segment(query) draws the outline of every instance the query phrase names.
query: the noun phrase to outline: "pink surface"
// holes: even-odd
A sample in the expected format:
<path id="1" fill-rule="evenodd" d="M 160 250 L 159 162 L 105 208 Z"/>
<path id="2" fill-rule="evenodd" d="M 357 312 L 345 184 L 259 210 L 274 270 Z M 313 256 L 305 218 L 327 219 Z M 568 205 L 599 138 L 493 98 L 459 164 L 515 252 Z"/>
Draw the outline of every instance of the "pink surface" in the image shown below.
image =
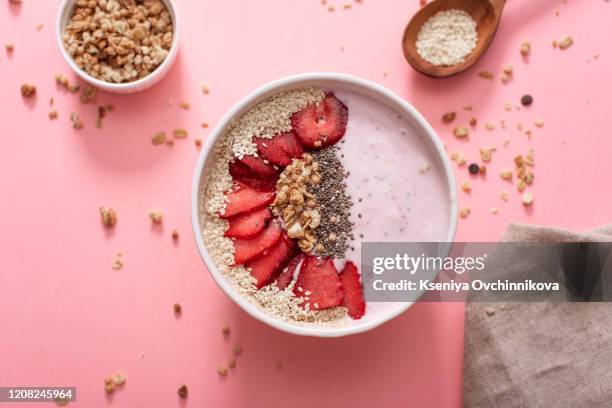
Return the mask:
<path id="1" fill-rule="evenodd" d="M 471 206 L 473 215 L 459 223 L 459 240 L 497 240 L 510 219 L 583 229 L 609 221 L 612 193 L 609 186 L 611 148 L 610 123 L 612 57 L 609 45 L 612 5 L 604 1 L 516 0 L 508 4 L 498 35 L 489 53 L 476 67 L 456 78 L 438 81 L 417 75 L 405 62 L 399 45 L 404 26 L 418 6 L 418 0 L 365 0 L 348 10 L 327 11 L 318 1 L 211 1 L 177 0 L 183 23 L 180 56 L 169 76 L 155 89 L 133 96 L 99 95 L 99 101 L 116 105 L 101 131 L 94 127 L 95 106 L 86 106 L 54 84 L 55 73 L 70 73 L 55 46 L 54 21 L 60 1 L 25 1 L 19 8 L 0 3 L 0 43 L 15 43 L 12 57 L 0 50 L 0 89 L 2 149 L 0 194 L 2 266 L 0 277 L 0 362 L 0 385 L 72 385 L 78 387 L 78 407 L 125 406 L 269 406 L 381 406 L 456 407 L 460 405 L 463 320 L 462 304 L 418 304 L 396 320 L 368 334 L 333 340 L 300 338 L 278 332 L 251 319 L 219 291 L 199 259 L 190 230 L 189 197 L 193 170 L 198 154 L 192 138 L 209 134 L 199 123 L 214 122 L 241 97 L 267 81 L 290 74 L 312 70 L 348 72 L 381 83 L 408 99 L 429 119 L 451 150 L 460 149 L 476 161 L 479 146 L 498 146 L 486 180 L 474 179 L 472 195 L 460 194 L 461 204 Z M 500 168 L 512 166 L 512 157 L 534 146 L 537 160 L 534 207 L 526 212 L 515 190 L 497 177 Z M 468 142 L 457 142 L 439 118 L 447 110 L 459 111 L 458 123 L 466 123 L 469 117 L 460 107 L 472 103 L 479 125 Z M 179 141 L 174 148 L 152 146 L 149 139 L 155 131 L 188 128 L 191 140 Z M 476 72 L 486 69 L 499 73 L 508 62 L 515 66 L 515 79 L 507 86 L 479 78 Z M 102 378 L 119 370 L 127 374 L 127 385 L 110 399 L 104 394 Z M 229 378 L 219 378 L 214 367 L 226 361 L 235 342 L 245 348 Z M 99 222 L 98 206 L 114 206 L 120 217 L 115 233 L 106 233 Z M 530 109 L 504 112 L 503 101 L 517 102 L 523 93 L 531 93 L 536 101 Z M 33 82 L 39 90 L 35 100 L 23 102 L 18 89 L 23 82 Z M 150 208 L 164 209 L 164 229 L 152 229 L 147 213 Z M 553 50 L 551 40 L 571 34 L 576 42 L 568 51 Z M 532 42 L 532 57 L 524 64 L 517 50 L 524 39 Z M 74 132 L 68 119 L 71 111 L 79 112 L 87 126 Z M 47 119 L 49 97 L 54 96 L 60 116 L 55 122 Z M 125 265 L 121 272 L 110 269 L 116 252 L 124 253 Z M 184 383 L 189 386 L 189 399 L 181 404 L 175 390 Z M 515 129 L 518 121 L 534 130 L 533 142 Z M 229 341 L 223 339 L 219 329 L 226 323 L 233 328 Z M 509 204 L 498 200 L 501 187 L 511 191 Z M 181 302 L 184 316 L 175 319 L 171 305 Z M 490 119 L 498 124 L 495 132 L 484 131 L 483 123 Z M 546 120 L 543 130 L 530 125 L 537 116 Z M 170 234 L 175 227 L 181 234 L 179 243 L 173 245 Z M 468 178 L 466 168 L 456 170 L 459 183 Z M 191 103 L 190 112 L 177 106 L 182 99 Z M 202 83 L 210 84 L 210 96 L 200 93 Z M 505 137 L 513 139 L 507 150 L 500 147 Z M 505 119 L 509 129 L 501 132 L 498 119 Z M 499 207 L 499 215 L 490 214 L 490 207 Z M 597 52 L 601 58 L 587 62 Z"/>

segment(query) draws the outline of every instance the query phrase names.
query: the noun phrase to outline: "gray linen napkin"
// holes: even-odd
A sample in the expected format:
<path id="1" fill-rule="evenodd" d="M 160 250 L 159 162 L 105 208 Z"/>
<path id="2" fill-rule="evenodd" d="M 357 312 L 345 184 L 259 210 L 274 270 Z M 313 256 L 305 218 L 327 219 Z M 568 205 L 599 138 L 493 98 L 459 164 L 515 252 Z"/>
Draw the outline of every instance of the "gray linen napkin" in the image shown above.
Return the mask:
<path id="1" fill-rule="evenodd" d="M 538 408 L 542 407 L 569 408 L 587 407 L 592 408 L 611 408 L 612 403 L 612 306 L 608 303 L 554 303 L 550 302 L 528 303 L 507 302 L 503 303 L 467 302 L 466 307 L 464 360 L 463 407 L 468 408 L 490 407 L 503 408 Z M 612 224 L 589 232 L 579 233 L 553 228 L 511 223 L 502 238 L 503 242 L 539 241 L 544 242 L 612 242 Z"/>

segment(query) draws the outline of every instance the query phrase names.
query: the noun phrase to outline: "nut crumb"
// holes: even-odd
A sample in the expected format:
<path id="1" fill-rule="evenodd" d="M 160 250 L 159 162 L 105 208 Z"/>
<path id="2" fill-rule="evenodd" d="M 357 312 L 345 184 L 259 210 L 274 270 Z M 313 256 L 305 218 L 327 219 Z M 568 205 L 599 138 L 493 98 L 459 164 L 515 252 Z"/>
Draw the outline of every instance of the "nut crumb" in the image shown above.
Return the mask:
<path id="1" fill-rule="evenodd" d="M 190 110 L 190 104 L 187 102 L 183 101 L 179 103 L 179 107 L 182 109 L 186 110 Z"/>
<path id="2" fill-rule="evenodd" d="M 446 124 L 450 123 L 455 120 L 456 116 L 456 112 L 446 112 L 442 117 L 442 122 Z"/>
<path id="3" fill-rule="evenodd" d="M 178 316 L 182 314 L 182 308 L 180 304 L 176 303 L 173 306 L 174 313 Z"/>
<path id="4" fill-rule="evenodd" d="M 178 390 L 178 395 L 183 399 L 187 398 L 188 394 L 188 389 L 186 385 L 182 385 Z"/>
<path id="5" fill-rule="evenodd" d="M 36 87 L 33 85 L 28 83 L 24 83 L 21 87 L 21 93 L 24 98 L 30 98 L 36 95 Z"/>
<path id="6" fill-rule="evenodd" d="M 470 215 L 471 211 L 471 209 L 467 207 L 462 207 L 459 213 L 461 217 L 462 218 L 466 218 Z"/>
<path id="7" fill-rule="evenodd" d="M 175 241 L 175 242 L 179 240 L 179 233 L 176 229 L 172 231 L 172 236 L 171 234 L 173 241 Z"/>
<path id="8" fill-rule="evenodd" d="M 115 270 L 121 270 L 124 265 L 124 264 L 121 253 L 118 253 L 112 264 L 112 269 Z"/>
<path id="9" fill-rule="evenodd" d="M 194 143 L 196 147 L 197 148 L 201 148 L 202 146 L 202 139 L 200 138 L 196 138 L 194 139 Z"/>
<path id="10" fill-rule="evenodd" d="M 234 358 L 230 358 L 228 362 L 228 367 L 232 369 L 236 367 L 236 360 Z"/>
<path id="11" fill-rule="evenodd" d="M 490 317 L 491 315 L 492 317 L 495 313 L 495 309 L 491 307 L 486 307 L 485 310 L 485 314 Z"/>
<path id="12" fill-rule="evenodd" d="M 513 174 L 511 170 L 507 169 L 503 169 L 500 173 L 500 177 L 504 180 L 512 180 L 513 176 Z"/>
<path id="13" fill-rule="evenodd" d="M 485 122 L 484 127 L 485 125 L 485 129 L 489 131 L 493 131 L 495 129 L 495 125 L 491 122 Z"/>
<path id="14" fill-rule="evenodd" d="M 50 111 L 48 115 L 49 119 L 53 120 L 57 118 L 58 116 L 58 111 L 54 109 L 55 110 Z"/>
<path id="15" fill-rule="evenodd" d="M 500 197 L 503 201 L 508 202 L 509 198 L 508 192 L 506 190 L 502 190 L 500 193 Z"/>
<path id="16" fill-rule="evenodd" d="M 454 127 L 453 134 L 454 136 L 461 139 L 465 138 L 469 136 L 469 128 L 465 126 Z"/>
<path id="17" fill-rule="evenodd" d="M 236 356 L 240 355 L 242 352 L 242 347 L 238 345 L 235 345 L 232 350 L 233 355 Z"/>
<path id="18" fill-rule="evenodd" d="M 491 213 L 495 215 L 498 214 L 499 211 L 498 210 L 496 207 L 491 208 Z"/>
<path id="19" fill-rule="evenodd" d="M 523 194 L 522 201 L 525 206 L 529 206 L 533 203 L 534 199 L 533 195 L 531 192 L 527 192 Z"/>
<path id="20" fill-rule="evenodd" d="M 202 86 L 202 92 L 206 95 L 208 95 L 210 92 L 209 86 L 205 84 L 205 85 Z"/>
<path id="21" fill-rule="evenodd" d="M 490 80 L 494 79 L 494 75 L 492 72 L 488 71 L 484 70 L 486 71 L 480 71 L 478 74 L 478 76 L 484 79 Z"/>
<path id="22" fill-rule="evenodd" d="M 558 43 L 558 47 L 563 50 L 568 48 L 569 47 L 573 44 L 573 38 L 570 36 L 566 36 Z"/>
<path id="23" fill-rule="evenodd" d="M 220 365 L 218 366 L 217 366 L 216 370 L 218 374 L 218 375 L 223 376 L 227 376 L 228 374 L 228 369 L 225 367 Z"/>
<path id="24" fill-rule="evenodd" d="M 471 183 L 468 181 L 464 181 L 461 186 L 461 190 L 467 193 L 471 192 L 472 188 L 471 187 Z"/>
<path id="25" fill-rule="evenodd" d="M 153 145 L 158 145 L 162 144 L 166 142 L 166 136 L 165 132 L 158 132 L 154 134 L 151 139 Z"/>
<path id="26" fill-rule="evenodd" d="M 149 217 L 150 217 L 153 223 L 157 224 L 161 224 L 163 220 L 163 214 L 161 210 L 151 210 L 149 213 Z"/>
<path id="27" fill-rule="evenodd" d="M 71 121 L 74 129 L 79 130 L 83 128 L 84 127 L 84 123 L 82 122 L 80 118 L 76 112 L 72 112 L 70 116 Z"/>
<path id="28" fill-rule="evenodd" d="M 529 42 L 523 42 L 521 45 L 520 50 L 520 54 L 524 57 L 526 57 L 530 55 L 531 47 Z"/>
<path id="29" fill-rule="evenodd" d="M 113 378 L 113 384 L 116 386 L 120 386 L 124 385 L 127 379 L 125 375 L 121 373 L 117 373 Z"/>
<path id="30" fill-rule="evenodd" d="M 173 131 L 173 135 L 175 139 L 183 139 L 187 137 L 188 135 L 188 134 L 187 130 L 180 128 L 182 129 L 176 129 Z"/>
<path id="31" fill-rule="evenodd" d="M 114 228 L 116 224 L 118 219 L 116 211 L 114 209 L 107 207 L 100 207 L 99 210 L 104 227 L 109 228 Z"/>
<path id="32" fill-rule="evenodd" d="M 224 325 L 222 328 L 222 332 L 223 336 L 229 336 L 231 332 L 229 325 Z"/>

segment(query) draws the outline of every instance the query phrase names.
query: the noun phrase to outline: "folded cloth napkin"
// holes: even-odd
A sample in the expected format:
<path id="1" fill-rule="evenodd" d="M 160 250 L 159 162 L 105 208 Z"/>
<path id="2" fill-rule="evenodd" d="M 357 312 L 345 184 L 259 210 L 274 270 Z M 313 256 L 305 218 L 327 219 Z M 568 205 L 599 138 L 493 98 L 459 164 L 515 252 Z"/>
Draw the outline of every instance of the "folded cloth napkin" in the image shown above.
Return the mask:
<path id="1" fill-rule="evenodd" d="M 501 302 L 467 302 L 466 307 L 464 361 L 463 407 L 468 408 L 490 407 L 503 408 L 538 408 L 542 407 L 569 408 L 587 407 L 592 408 L 611 408 L 612 403 L 612 306 L 608 303 L 565 303 L 541 302 L 535 303 Z M 554 228 L 533 226 L 514 223 L 509 225 L 502 242 L 536 241 L 543 242 L 612 242 L 612 224 L 586 233 L 577 233 Z"/>

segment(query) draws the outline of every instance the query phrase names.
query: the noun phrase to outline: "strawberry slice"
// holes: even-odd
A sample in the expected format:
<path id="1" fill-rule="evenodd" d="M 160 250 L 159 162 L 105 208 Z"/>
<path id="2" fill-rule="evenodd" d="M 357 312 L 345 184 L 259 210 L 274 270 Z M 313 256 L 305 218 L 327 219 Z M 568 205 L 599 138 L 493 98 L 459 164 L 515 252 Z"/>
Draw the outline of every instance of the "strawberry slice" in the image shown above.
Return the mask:
<path id="1" fill-rule="evenodd" d="M 256 287 L 259 289 L 267 285 L 273 281 L 276 276 L 284 267 L 294 253 L 296 247 L 293 241 L 283 232 L 281 237 L 275 245 L 268 249 L 263 251 L 258 257 L 246 263 L 245 266 L 249 270 L 251 274 L 257 281 Z"/>
<path id="2" fill-rule="evenodd" d="M 270 163 L 266 163 L 261 156 L 254 157 L 256 156 L 245 155 L 240 161 L 242 163 L 255 173 L 262 178 L 271 179 L 276 179 L 278 174 L 278 170 Z"/>
<path id="3" fill-rule="evenodd" d="M 301 158 L 304 152 L 304 149 L 298 138 L 296 133 L 292 129 L 292 131 L 279 134 L 279 144 L 282 150 L 288 154 L 292 158 Z"/>
<path id="4" fill-rule="evenodd" d="M 274 200 L 275 194 L 274 192 L 264 192 L 258 191 L 244 184 L 236 183 L 234 187 L 227 195 L 227 205 L 223 214 L 219 217 L 227 219 L 240 214 L 252 211 L 252 210 L 264 207 L 271 203 Z"/>
<path id="5" fill-rule="evenodd" d="M 234 264 L 236 265 L 243 264 L 255 258 L 266 250 L 274 245 L 280 239 L 282 231 L 280 224 L 276 221 L 272 221 L 265 230 L 264 230 L 258 235 L 252 238 L 242 239 L 237 239 L 233 240 L 234 250 Z"/>
<path id="6" fill-rule="evenodd" d="M 303 260 L 305 256 L 301 251 L 299 254 L 292 259 L 284 270 L 279 275 L 276 280 L 277 287 L 281 290 L 285 289 L 290 283 L 293 279 L 295 272 L 300 264 Z"/>
<path id="7" fill-rule="evenodd" d="M 302 303 L 303 306 L 309 304 L 311 310 L 319 310 L 342 305 L 344 297 L 344 291 L 336 269 L 332 259 L 312 256 L 307 256 L 302 266 L 293 290 L 294 294 L 298 297 L 308 297 L 310 298 Z"/>
<path id="8" fill-rule="evenodd" d="M 229 172 L 233 179 L 258 191 L 271 192 L 276 190 L 276 180 L 262 178 L 254 173 L 253 171 L 244 164 L 238 161 L 234 161 L 229 163 Z"/>
<path id="9" fill-rule="evenodd" d="M 358 272 L 357 268 L 352 262 L 348 261 L 339 276 L 341 282 L 344 288 L 344 304 L 348 309 L 348 315 L 354 319 L 360 319 L 365 313 L 366 304 L 365 303 L 362 285 L 360 281 L 360 275 Z"/>
<path id="10" fill-rule="evenodd" d="M 265 227 L 267 223 L 272 217 L 272 213 L 269 208 L 266 207 L 261 209 L 239 215 L 229 220 L 229 227 L 225 234 L 226 237 L 243 238 L 250 238 L 260 233 Z"/>
<path id="11" fill-rule="evenodd" d="M 328 94 L 325 99 L 317 105 L 311 104 L 300 111 L 292 114 L 292 125 L 300 140 L 306 147 L 314 149 L 321 148 L 332 145 L 339 141 L 345 133 L 348 120 L 348 108 L 332 94 Z"/>
<path id="12" fill-rule="evenodd" d="M 271 163 L 281 166 L 286 166 L 291 163 L 291 158 L 289 154 L 283 150 L 280 144 L 280 133 L 270 138 L 255 138 L 254 141 L 260 154 Z"/>

